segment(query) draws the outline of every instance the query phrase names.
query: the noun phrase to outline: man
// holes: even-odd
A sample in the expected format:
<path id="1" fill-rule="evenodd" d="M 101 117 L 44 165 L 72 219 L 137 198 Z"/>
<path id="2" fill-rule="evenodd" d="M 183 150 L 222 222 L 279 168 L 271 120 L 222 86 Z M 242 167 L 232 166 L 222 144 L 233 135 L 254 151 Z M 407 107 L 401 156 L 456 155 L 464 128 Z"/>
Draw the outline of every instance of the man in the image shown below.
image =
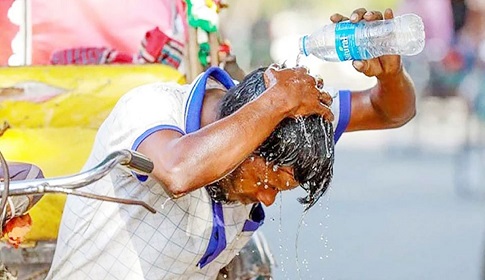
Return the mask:
<path id="1" fill-rule="evenodd" d="M 333 126 L 336 141 L 343 131 L 397 127 L 408 121 L 414 114 L 414 89 L 397 55 L 367 61 L 353 62 L 356 69 L 367 75 L 378 77 L 378 83 L 374 88 L 360 92 L 341 91 L 330 94 L 322 90 L 323 81 L 310 76 L 305 68 L 283 69 L 276 66 L 256 70 L 235 87 L 229 75 L 217 68 L 212 68 L 198 77 L 192 85 L 164 84 L 160 83 L 142 86 L 122 97 L 98 132 L 92 153 L 85 168 L 90 168 L 111 151 L 126 148 L 137 150 L 150 158 L 156 167 L 150 177 L 139 176 L 119 167 L 108 177 L 89 187 L 91 192 L 120 197 L 142 199 L 157 209 L 157 214 L 149 214 L 142 208 L 75 197 L 69 197 L 66 203 L 53 264 L 48 279 L 215 279 L 220 269 L 229 263 L 264 220 L 264 213 L 260 202 L 268 206 L 273 203 L 278 192 L 301 186 L 307 190 L 307 196 L 300 201 L 310 208 L 325 191 L 331 179 L 333 160 Z M 352 21 L 381 19 L 383 14 L 360 9 L 355 11 Z M 340 15 L 333 15 L 332 20 L 337 21 L 345 19 Z M 392 19 L 392 11 L 387 10 L 384 16 Z"/>

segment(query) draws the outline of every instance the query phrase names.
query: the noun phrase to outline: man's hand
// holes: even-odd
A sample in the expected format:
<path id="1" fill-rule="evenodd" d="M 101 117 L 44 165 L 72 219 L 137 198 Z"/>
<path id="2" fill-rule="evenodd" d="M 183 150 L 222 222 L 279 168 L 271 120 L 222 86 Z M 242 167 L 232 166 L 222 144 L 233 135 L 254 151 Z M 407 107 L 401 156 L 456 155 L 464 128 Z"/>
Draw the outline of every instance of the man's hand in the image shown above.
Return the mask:
<path id="1" fill-rule="evenodd" d="M 402 64 L 401 56 L 397 55 L 386 55 L 377 58 L 359 61 L 353 61 L 353 65 L 356 70 L 370 77 L 374 76 L 377 77 L 377 84 L 373 87 L 369 89 L 361 91 L 352 91 L 351 98 L 351 116 L 346 131 L 392 128 L 401 126 L 408 122 L 416 114 L 415 97 L 415 90 L 412 81 L 406 72 Z M 367 11 L 364 7 L 354 11 L 349 18 L 336 13 L 330 17 L 331 21 L 335 23 L 346 20 L 356 23 L 362 20 L 369 21 L 392 19 L 394 17 L 391 9 L 386 9 L 383 15 L 380 11 Z"/>
<path id="2" fill-rule="evenodd" d="M 353 61 L 353 65 L 356 70 L 370 77 L 375 76 L 379 79 L 394 75 L 402 71 L 402 66 L 401 57 L 398 55 L 386 55 L 374 59 L 358 61 Z M 394 17 L 392 9 L 386 9 L 383 15 L 380 11 L 368 11 L 364 8 L 361 8 L 354 11 L 349 18 L 341 15 L 342 14 L 333 14 L 330 18 L 331 21 L 335 23 L 342 21 L 349 20 L 355 23 L 363 20 L 368 21 L 372 21 L 386 19 L 391 19 Z"/>
<path id="3" fill-rule="evenodd" d="M 328 121 L 333 121 L 334 117 L 331 111 L 330 106 L 332 102 L 332 98 L 327 92 L 323 91 L 323 80 L 320 78 L 315 78 L 309 74 L 308 69 L 301 67 L 280 69 L 277 65 L 272 65 L 265 71 L 265 82 L 266 88 L 276 96 L 283 99 L 288 107 L 288 116 L 293 117 L 304 116 L 316 114 L 322 115 Z"/>

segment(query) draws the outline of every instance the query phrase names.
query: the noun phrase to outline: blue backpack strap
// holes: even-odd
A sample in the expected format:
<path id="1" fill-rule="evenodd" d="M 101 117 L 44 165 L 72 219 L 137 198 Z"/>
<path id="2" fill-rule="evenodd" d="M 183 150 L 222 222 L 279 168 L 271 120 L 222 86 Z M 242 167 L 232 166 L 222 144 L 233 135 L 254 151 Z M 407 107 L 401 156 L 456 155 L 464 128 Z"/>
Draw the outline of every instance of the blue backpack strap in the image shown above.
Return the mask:
<path id="1" fill-rule="evenodd" d="M 243 232 L 254 231 L 258 229 L 264 222 L 265 217 L 265 213 L 261 203 L 257 203 L 253 205 L 253 206 L 250 213 L 250 219 L 247 219 L 243 227 Z"/>
<path id="2" fill-rule="evenodd" d="M 197 265 L 202 268 L 208 264 L 216 258 L 226 247 L 227 243 L 225 233 L 225 227 L 222 204 L 213 200 L 212 199 L 213 217 L 213 226 L 211 235 L 208 246 L 205 253 Z"/>
<path id="3" fill-rule="evenodd" d="M 222 84 L 228 89 L 229 89 L 235 85 L 234 82 L 228 73 L 218 67 L 211 67 L 201 75 L 197 80 L 194 87 L 191 92 L 191 96 L 190 103 L 188 107 L 187 117 L 186 124 L 186 132 L 189 133 L 196 131 L 200 128 L 200 121 L 202 106 L 206 88 L 207 80 L 210 77 L 214 78 Z"/>
<path id="4" fill-rule="evenodd" d="M 350 120 L 351 112 L 351 92 L 348 90 L 342 90 L 340 91 L 339 92 L 339 118 L 336 129 L 335 128 L 334 138 L 334 142 L 337 143 L 339 139 L 344 132 L 346 130 Z"/>

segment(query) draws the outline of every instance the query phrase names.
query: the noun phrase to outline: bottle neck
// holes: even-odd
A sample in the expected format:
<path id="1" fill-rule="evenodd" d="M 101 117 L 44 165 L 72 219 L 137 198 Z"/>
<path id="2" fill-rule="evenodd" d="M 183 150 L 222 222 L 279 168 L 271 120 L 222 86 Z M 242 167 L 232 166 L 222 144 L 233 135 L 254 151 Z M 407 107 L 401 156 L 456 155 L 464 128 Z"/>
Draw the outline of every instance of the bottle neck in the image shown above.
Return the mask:
<path id="1" fill-rule="evenodd" d="M 304 54 L 305 56 L 309 56 L 309 54 L 307 50 L 307 45 L 306 47 L 308 35 L 306 35 L 304 36 L 300 39 L 300 53 Z"/>

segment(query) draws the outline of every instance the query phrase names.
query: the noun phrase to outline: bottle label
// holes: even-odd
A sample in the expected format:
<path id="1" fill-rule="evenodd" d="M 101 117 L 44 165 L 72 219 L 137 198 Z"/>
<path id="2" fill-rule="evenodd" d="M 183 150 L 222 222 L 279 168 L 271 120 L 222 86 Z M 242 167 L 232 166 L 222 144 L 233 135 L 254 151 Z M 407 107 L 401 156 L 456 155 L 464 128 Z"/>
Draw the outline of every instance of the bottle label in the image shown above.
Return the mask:
<path id="1" fill-rule="evenodd" d="M 335 30 L 335 40 L 336 52 L 338 56 L 341 61 L 354 60 L 361 60 L 362 58 L 355 39 L 355 30 L 365 23 L 352 23 L 349 21 L 347 21 L 336 23 Z"/>

